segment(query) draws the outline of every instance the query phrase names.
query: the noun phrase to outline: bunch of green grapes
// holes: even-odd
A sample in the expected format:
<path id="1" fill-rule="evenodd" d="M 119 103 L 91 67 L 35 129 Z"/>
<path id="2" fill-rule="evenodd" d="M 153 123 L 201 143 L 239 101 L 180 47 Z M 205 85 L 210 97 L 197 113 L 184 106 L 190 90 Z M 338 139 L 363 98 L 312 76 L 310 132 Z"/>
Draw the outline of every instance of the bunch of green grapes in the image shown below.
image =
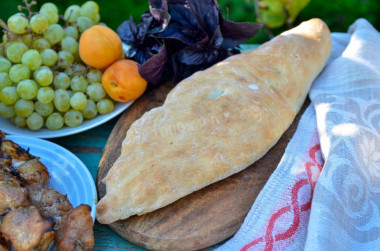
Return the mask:
<path id="1" fill-rule="evenodd" d="M 102 72 L 88 67 L 80 60 L 78 49 L 78 43 L 80 36 L 85 30 L 98 23 L 100 19 L 99 8 L 95 1 L 87 1 L 82 6 L 74 5 L 67 8 L 63 15 L 59 16 L 57 6 L 52 3 L 44 3 L 38 13 L 30 11 L 36 1 L 24 0 L 25 6 L 19 6 L 20 13 L 14 14 L 7 20 L 7 24 L 0 20 L 4 32 L 3 41 L 0 48 L 0 116 L 11 119 L 18 127 L 27 127 L 32 130 L 38 130 L 45 127 L 51 130 L 57 130 L 65 126 L 76 127 L 82 124 L 84 120 L 93 118 L 100 114 L 106 114 L 112 112 L 115 106 L 107 95 L 101 83 Z M 62 19 L 63 26 L 58 22 Z M 29 13 L 24 15 L 23 10 Z"/>

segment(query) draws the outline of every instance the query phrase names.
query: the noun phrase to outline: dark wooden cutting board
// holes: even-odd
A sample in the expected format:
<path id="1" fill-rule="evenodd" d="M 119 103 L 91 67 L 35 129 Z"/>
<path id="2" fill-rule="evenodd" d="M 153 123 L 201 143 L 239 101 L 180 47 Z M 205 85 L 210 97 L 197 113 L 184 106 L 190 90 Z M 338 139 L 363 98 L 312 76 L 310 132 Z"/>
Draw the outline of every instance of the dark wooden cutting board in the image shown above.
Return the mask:
<path id="1" fill-rule="evenodd" d="M 252 165 L 241 172 L 216 183 L 212 184 L 181 199 L 163 208 L 141 216 L 135 216 L 113 223 L 108 226 L 127 240 L 145 248 L 157 250 L 195 250 L 205 248 L 218 243 L 230 237 L 238 230 L 260 191 L 278 164 L 289 141 L 295 132 L 300 116 L 307 106 L 306 102 L 297 118 L 275 146 L 263 157 Z M 101 181 L 106 175 L 120 154 L 121 144 L 130 125 L 147 111 L 163 104 L 167 94 L 173 87 L 172 83 L 167 83 L 154 89 L 150 89 L 139 99 L 121 116 L 110 135 L 98 168 L 97 185 L 100 200 L 105 194 L 105 186 Z"/>

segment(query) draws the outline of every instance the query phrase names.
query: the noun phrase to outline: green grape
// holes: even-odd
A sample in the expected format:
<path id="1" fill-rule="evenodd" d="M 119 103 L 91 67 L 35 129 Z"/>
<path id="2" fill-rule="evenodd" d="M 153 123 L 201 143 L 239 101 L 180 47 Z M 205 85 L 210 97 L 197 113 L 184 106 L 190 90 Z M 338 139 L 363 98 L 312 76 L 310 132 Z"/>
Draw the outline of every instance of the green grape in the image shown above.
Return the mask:
<path id="1" fill-rule="evenodd" d="M 2 39 L 2 40 L 5 44 L 8 40 L 8 38 L 7 34 L 3 34 Z"/>
<path id="2" fill-rule="evenodd" d="M 70 108 L 70 97 L 67 91 L 62 89 L 59 89 L 55 91 L 54 104 L 58 111 L 63 112 L 65 112 L 69 110 Z"/>
<path id="3" fill-rule="evenodd" d="M 65 51 L 59 51 L 58 54 L 58 64 L 59 66 L 64 68 L 69 66 L 73 64 L 74 60 L 74 59 L 73 55 L 69 52 Z"/>
<path id="4" fill-rule="evenodd" d="M 32 114 L 32 113 L 34 110 L 34 104 L 32 100 L 19 99 L 14 105 L 14 111 L 16 115 L 20 117 L 25 118 Z"/>
<path id="5" fill-rule="evenodd" d="M 50 87 L 43 87 L 38 90 L 37 99 L 40 102 L 44 104 L 47 104 L 53 101 L 54 99 L 54 94 L 55 96 L 54 90 Z"/>
<path id="6" fill-rule="evenodd" d="M 39 85 L 44 86 L 49 86 L 53 81 L 53 72 L 48 68 L 45 68 L 38 70 L 36 74 L 35 79 Z"/>
<path id="7" fill-rule="evenodd" d="M 101 114 L 106 114 L 112 112 L 114 108 L 114 106 L 111 100 L 107 99 L 101 99 L 97 104 L 97 111 Z"/>
<path id="8" fill-rule="evenodd" d="M 51 47 L 50 43 L 45 39 L 43 38 L 39 38 L 35 40 L 32 45 L 32 48 L 37 50 L 41 52 L 42 51 L 45 49 L 50 49 Z"/>
<path id="9" fill-rule="evenodd" d="M 38 101 L 36 101 L 35 104 L 35 108 L 34 110 L 39 114 L 44 117 L 48 116 L 49 115 L 54 112 L 54 107 L 53 103 L 45 103 L 45 104 Z"/>
<path id="10" fill-rule="evenodd" d="M 9 74 L 7 73 L 2 72 L 1 74 L 0 72 L 0 91 L 4 88 L 8 86 L 12 86 L 13 84 L 13 83 L 9 77 Z"/>
<path id="11" fill-rule="evenodd" d="M 63 51 L 65 51 L 69 52 L 74 55 L 78 50 L 78 44 L 76 40 L 74 38 L 70 37 L 66 37 L 62 39 L 61 43 L 61 47 Z"/>
<path id="12" fill-rule="evenodd" d="M 69 111 L 65 113 L 64 117 L 64 121 L 67 126 L 72 127 L 77 127 L 82 124 L 83 120 L 83 116 L 81 112 L 73 110 L 69 110 Z"/>
<path id="13" fill-rule="evenodd" d="M 94 1 L 87 1 L 83 4 L 82 5 L 80 11 L 81 16 L 86 16 L 86 14 L 91 13 L 97 13 L 99 12 L 99 8 L 98 4 Z"/>
<path id="14" fill-rule="evenodd" d="M 49 67 L 45 66 L 41 66 L 40 68 L 33 72 L 33 79 L 35 79 L 37 75 L 37 73 L 40 71 L 38 70 L 47 69 L 51 69 Z"/>
<path id="15" fill-rule="evenodd" d="M 19 98 L 17 92 L 17 90 L 15 86 L 7 86 L 2 89 L 0 93 L 0 98 L 1 102 L 2 102 L 6 105 L 13 105 Z"/>
<path id="16" fill-rule="evenodd" d="M 93 1 L 87 1 L 81 6 L 80 11 L 80 16 L 85 17 L 87 17 L 95 24 L 99 22 L 99 18 L 97 18 L 97 15 L 99 15 L 99 7 L 97 3 Z"/>
<path id="17" fill-rule="evenodd" d="M 9 77 L 14 83 L 18 83 L 22 80 L 29 79 L 30 75 L 30 71 L 28 67 L 26 65 L 22 64 L 16 64 L 12 66 L 9 71 Z"/>
<path id="18" fill-rule="evenodd" d="M 44 3 L 41 7 L 41 9 L 48 9 L 54 12 L 58 13 L 58 9 L 56 5 L 54 3 L 48 2 L 46 3 Z"/>
<path id="19" fill-rule="evenodd" d="M 78 29 L 74 26 L 69 26 L 65 28 L 64 27 L 65 36 L 67 37 L 71 37 L 75 39 L 76 40 L 78 40 L 79 36 Z"/>
<path id="20" fill-rule="evenodd" d="M 46 3 L 42 5 L 40 9 L 40 14 L 42 14 L 48 21 L 49 25 L 56 24 L 58 21 L 59 20 L 58 9 L 53 3 Z"/>
<path id="21" fill-rule="evenodd" d="M 15 116 L 14 120 L 14 124 L 15 122 L 16 126 L 21 127 L 25 127 L 26 125 L 26 119 L 24 118 L 18 117 L 20 116 Z"/>
<path id="22" fill-rule="evenodd" d="M 24 53 L 25 52 L 28 50 L 27 46 L 23 43 L 19 41 L 15 41 L 11 43 L 10 43 L 8 47 L 6 49 L 6 55 L 9 60 L 13 63 L 21 63 L 21 60 Z"/>
<path id="23" fill-rule="evenodd" d="M 17 86 L 17 95 L 23 99 L 28 100 L 34 99 L 37 95 L 38 91 L 38 86 L 34 80 L 26 79 L 21 81 L 20 81 Z"/>
<path id="24" fill-rule="evenodd" d="M 29 69 L 33 71 L 38 69 L 41 65 L 42 64 L 42 60 L 40 55 L 38 51 L 34 49 L 29 49 L 23 54 L 22 59 L 22 64 L 26 65 Z"/>
<path id="25" fill-rule="evenodd" d="M 87 100 L 87 104 L 86 106 L 81 112 L 84 118 L 89 119 L 96 117 L 97 113 L 97 107 L 94 101 L 90 100 Z"/>
<path id="26" fill-rule="evenodd" d="M 31 18 L 30 23 L 31 30 L 35 33 L 40 34 L 44 32 L 47 28 L 49 24 L 49 22 L 47 18 L 44 15 L 40 14 L 36 14 Z"/>
<path id="27" fill-rule="evenodd" d="M 46 127 L 50 130 L 58 130 L 62 128 L 64 124 L 64 120 L 60 113 L 55 112 L 48 116 L 48 117 L 46 121 Z"/>
<path id="28" fill-rule="evenodd" d="M 85 92 L 87 88 L 88 84 L 87 80 L 82 76 L 75 76 L 71 79 L 71 83 L 70 85 L 72 90 L 76 92 Z"/>
<path id="29" fill-rule="evenodd" d="M 0 57 L 0 72 L 5 73 L 9 72 L 9 68 L 10 69 L 12 64 L 11 63 L 10 61 L 3 57 Z"/>
<path id="30" fill-rule="evenodd" d="M 55 65 L 58 59 L 58 54 L 52 49 L 45 49 L 39 54 L 41 55 L 42 63 L 43 65 L 47 66 L 51 66 Z"/>
<path id="31" fill-rule="evenodd" d="M 70 79 L 68 75 L 66 73 L 60 72 L 54 77 L 54 81 L 53 82 L 56 88 L 61 89 L 67 90 L 70 86 Z"/>
<path id="32" fill-rule="evenodd" d="M 76 5 L 71 5 L 65 10 L 64 15 L 64 19 L 70 22 L 75 22 L 80 15 L 80 6 Z"/>
<path id="33" fill-rule="evenodd" d="M 33 37 L 31 33 L 27 33 L 27 34 L 22 35 L 22 40 L 24 44 L 28 47 L 30 47 L 31 46 L 33 41 Z"/>
<path id="34" fill-rule="evenodd" d="M 15 117 L 16 113 L 15 115 L 14 107 L 10 105 L 10 106 L 5 105 L 4 103 L 0 102 L 0 116 L 6 118 L 11 118 Z"/>
<path id="35" fill-rule="evenodd" d="M 82 17 L 82 16 L 78 18 L 76 22 L 80 33 L 82 33 L 87 29 L 93 26 L 94 25 L 92 21 L 87 17 Z"/>
<path id="36" fill-rule="evenodd" d="M 106 92 L 102 85 L 103 84 L 97 83 L 91 83 L 87 88 L 86 92 L 90 99 L 96 102 L 97 102 L 102 99 L 106 96 Z"/>
<path id="37" fill-rule="evenodd" d="M 63 38 L 65 34 L 63 29 L 61 25 L 57 24 L 50 24 L 44 33 L 44 38 L 52 45 L 54 45 L 60 42 Z"/>
<path id="38" fill-rule="evenodd" d="M 41 115 L 35 112 L 34 112 L 29 116 L 28 117 L 26 121 L 27 127 L 32 130 L 38 130 L 42 128 L 43 126 L 43 119 Z"/>
<path id="39" fill-rule="evenodd" d="M 101 83 L 102 79 L 102 72 L 100 70 L 96 69 L 91 69 L 87 74 L 87 79 L 89 83 Z"/>
<path id="40" fill-rule="evenodd" d="M 97 12 L 93 18 L 92 16 L 92 20 L 94 24 L 99 24 L 100 18 L 100 14 L 98 13 Z"/>
<path id="41" fill-rule="evenodd" d="M 85 95 L 81 92 L 77 92 L 73 94 L 70 100 L 71 107 L 75 110 L 81 110 L 85 108 L 87 104 L 87 100 L 86 95 Z"/>
<path id="42" fill-rule="evenodd" d="M 29 21 L 25 16 L 23 13 L 18 13 L 16 14 L 15 14 L 10 17 L 9 18 L 7 22 L 9 29 L 14 33 L 19 35 L 22 34 L 26 33 L 27 29 L 29 25 Z"/>

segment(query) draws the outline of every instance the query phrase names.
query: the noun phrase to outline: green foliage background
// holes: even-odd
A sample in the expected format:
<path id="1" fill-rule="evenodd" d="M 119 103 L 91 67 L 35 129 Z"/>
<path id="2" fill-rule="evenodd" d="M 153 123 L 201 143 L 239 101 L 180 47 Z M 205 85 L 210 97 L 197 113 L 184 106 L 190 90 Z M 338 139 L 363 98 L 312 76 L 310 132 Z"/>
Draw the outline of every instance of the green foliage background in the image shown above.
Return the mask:
<path id="1" fill-rule="evenodd" d="M 345 32 L 348 28 L 356 19 L 361 17 L 365 18 L 369 21 L 380 31 L 380 1 L 376 0 L 335 0 L 331 1 L 321 0 L 311 0 L 308 6 L 303 10 L 295 21 L 294 25 L 314 17 L 318 17 L 324 20 L 329 26 L 332 31 L 339 32 Z M 138 22 L 142 13 L 148 9 L 148 0 L 97 0 L 100 7 L 101 21 L 105 23 L 112 28 L 116 29 L 120 23 L 127 19 L 132 15 L 135 21 Z M 256 22 L 253 0 L 217 0 L 225 15 L 232 21 L 245 21 Z M 6 21 L 9 16 L 17 12 L 17 7 L 21 2 L 21 0 L 0 0 L 0 18 Z M 60 10 L 61 15 L 69 5 L 76 4 L 80 5 L 87 0 L 49 0 L 56 4 Z M 269 39 L 263 30 L 256 37 L 248 42 L 251 43 L 261 43 Z M 288 28 L 283 26 L 283 28 L 272 30 L 275 35 Z M 37 0 L 39 6 L 48 0 Z"/>

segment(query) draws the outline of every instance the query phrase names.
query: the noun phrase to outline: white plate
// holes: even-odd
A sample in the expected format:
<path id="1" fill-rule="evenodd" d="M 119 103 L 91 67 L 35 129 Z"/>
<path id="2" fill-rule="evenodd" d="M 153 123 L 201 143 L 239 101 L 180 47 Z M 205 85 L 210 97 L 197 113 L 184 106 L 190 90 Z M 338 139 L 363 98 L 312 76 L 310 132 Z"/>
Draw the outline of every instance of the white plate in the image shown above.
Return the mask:
<path id="1" fill-rule="evenodd" d="M 29 148 L 32 155 L 40 157 L 40 161 L 46 166 L 51 176 L 49 188 L 59 191 L 62 194 L 66 195 L 71 203 L 75 207 L 81 204 L 88 204 L 91 208 L 91 215 L 94 221 L 95 218 L 97 195 L 95 184 L 93 179 L 89 171 L 82 161 L 69 151 L 58 145 L 44 140 L 22 136 L 16 136 L 6 135 L 6 138 L 15 142 L 25 149 Z"/>
<path id="2" fill-rule="evenodd" d="M 127 103 L 115 103 L 114 111 L 108 114 L 98 116 L 92 119 L 88 120 L 84 120 L 83 124 L 75 128 L 71 128 L 66 126 L 56 131 L 52 131 L 45 128 L 37 131 L 33 131 L 26 128 L 17 127 L 11 120 L 1 117 L 0 118 L 0 129 L 7 134 L 28 136 L 38 138 L 53 138 L 71 135 L 91 129 L 108 121 L 115 117 L 121 113 L 129 107 L 134 101 Z"/>

